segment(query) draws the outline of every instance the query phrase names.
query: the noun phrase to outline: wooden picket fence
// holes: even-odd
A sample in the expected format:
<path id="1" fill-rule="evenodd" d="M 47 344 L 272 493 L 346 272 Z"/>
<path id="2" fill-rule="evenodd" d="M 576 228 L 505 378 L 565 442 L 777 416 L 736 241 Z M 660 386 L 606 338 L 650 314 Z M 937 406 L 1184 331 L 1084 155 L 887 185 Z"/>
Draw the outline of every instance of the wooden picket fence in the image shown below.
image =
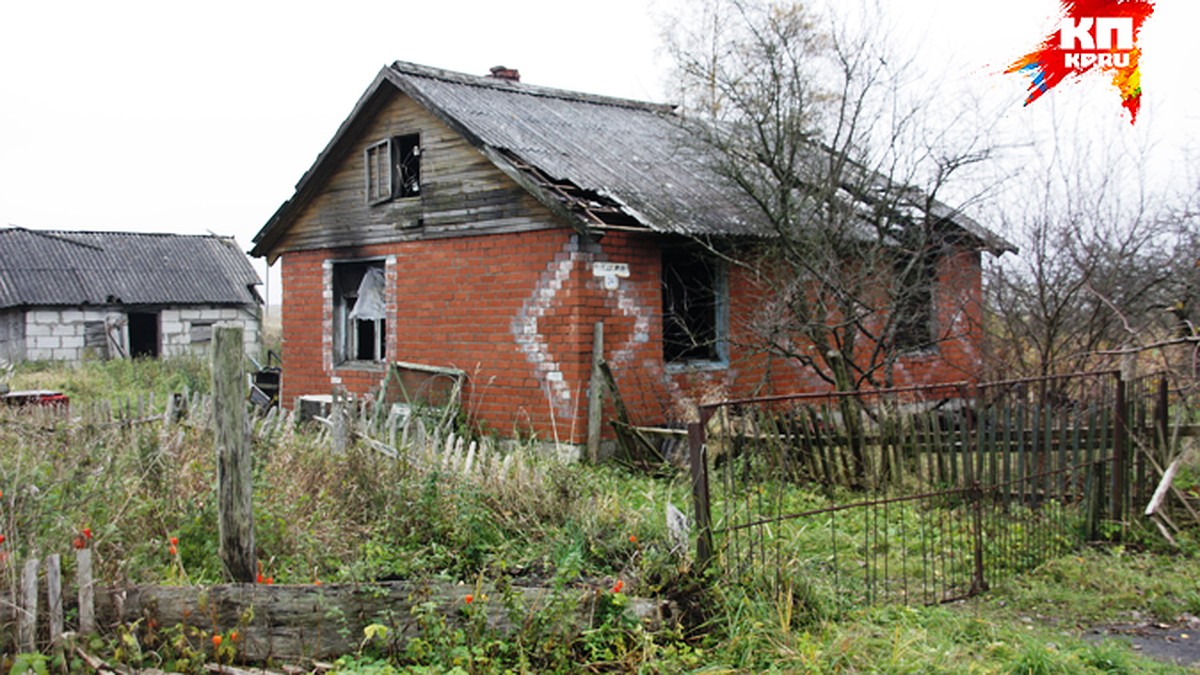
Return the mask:
<path id="1" fill-rule="evenodd" d="M 83 549 L 72 550 L 74 578 L 63 579 L 63 555 L 57 553 L 15 562 L 8 568 L 7 592 L 0 590 L 0 652 L 35 652 L 63 644 L 64 635 L 87 635 L 114 625 L 135 621 L 148 611 L 157 612 L 161 623 L 193 612 L 213 598 L 220 599 L 211 610 L 224 626 L 248 607 L 257 607 L 265 621 L 244 627 L 244 658 L 290 655 L 336 654 L 356 646 L 337 637 L 340 633 L 310 624 L 322 620 L 294 609 L 319 594 L 322 602 L 344 617 L 373 616 L 378 588 L 387 587 L 394 611 L 433 592 L 451 605 L 465 590 L 426 584 L 341 585 L 273 587 L 251 584 L 229 584 L 205 587 L 111 586 L 93 577 L 92 550 L 85 540 Z M 536 488 L 546 479 L 542 460 L 522 448 L 505 448 L 490 439 L 476 440 L 414 414 L 402 419 L 379 412 L 367 402 L 346 397 L 327 417 L 301 424 L 294 412 L 273 408 L 247 416 L 247 433 L 263 446 L 286 442 L 299 433 L 315 434 L 316 442 L 334 452 L 350 452 L 355 444 L 402 463 L 419 474 L 440 476 L 514 494 Z M 214 424 L 219 405 L 211 394 L 179 392 L 160 403 L 151 394 L 134 400 L 104 401 L 72 409 L 65 423 L 96 429 L 158 427 L 164 438 L 178 436 L 180 426 L 209 427 Z M 62 410 L 32 409 L 22 413 L 23 419 L 37 423 L 64 423 Z M 521 595 L 532 611 L 549 601 L 544 589 L 525 589 Z M 643 600 L 635 607 L 637 616 L 657 617 L 655 603 Z M 361 634 L 361 626 L 348 626 L 351 635 Z"/>

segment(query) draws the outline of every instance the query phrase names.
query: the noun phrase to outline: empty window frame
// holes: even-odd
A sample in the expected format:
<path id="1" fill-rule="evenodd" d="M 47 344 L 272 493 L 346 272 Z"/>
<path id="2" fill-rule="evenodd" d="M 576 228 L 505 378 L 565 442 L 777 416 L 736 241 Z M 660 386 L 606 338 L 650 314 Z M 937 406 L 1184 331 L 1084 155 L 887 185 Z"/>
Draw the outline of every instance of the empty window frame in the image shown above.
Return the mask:
<path id="1" fill-rule="evenodd" d="M 332 272 L 334 324 L 334 354 L 336 362 L 381 362 L 385 360 L 387 337 L 385 271 L 384 261 L 334 263 Z"/>
<path id="2" fill-rule="evenodd" d="M 901 256 L 894 264 L 893 320 L 894 344 L 898 352 L 911 352 L 933 349 L 937 342 L 935 300 L 936 274 L 936 257 L 932 251 L 923 251 L 916 254 Z"/>
<path id="3" fill-rule="evenodd" d="M 665 247 L 662 256 L 663 345 L 664 363 L 680 365 L 723 364 L 727 359 L 728 298 L 725 265 L 718 259 L 695 246 Z"/>
<path id="4" fill-rule="evenodd" d="M 420 142 L 418 134 L 408 134 L 385 139 L 369 146 L 364 153 L 366 190 L 367 203 L 376 204 L 396 199 L 420 196 Z"/>

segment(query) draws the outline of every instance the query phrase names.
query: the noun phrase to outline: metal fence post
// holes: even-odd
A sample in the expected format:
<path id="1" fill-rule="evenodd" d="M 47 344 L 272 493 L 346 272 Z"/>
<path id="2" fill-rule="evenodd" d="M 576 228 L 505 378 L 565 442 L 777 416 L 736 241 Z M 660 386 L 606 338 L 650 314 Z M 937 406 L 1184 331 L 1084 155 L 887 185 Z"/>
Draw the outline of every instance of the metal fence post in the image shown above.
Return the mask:
<path id="1" fill-rule="evenodd" d="M 713 547 L 711 528 L 711 517 L 708 485 L 705 426 L 701 423 L 689 423 L 688 428 L 690 468 L 695 521 L 697 530 L 696 553 L 697 571 L 704 571 L 712 557 Z"/>
<path id="2" fill-rule="evenodd" d="M 983 504 L 983 494 L 979 480 L 974 480 L 969 493 L 972 506 L 974 526 L 974 576 L 970 592 L 971 596 L 988 591 L 989 586 L 985 578 L 984 565 L 984 536 L 982 512 Z"/>

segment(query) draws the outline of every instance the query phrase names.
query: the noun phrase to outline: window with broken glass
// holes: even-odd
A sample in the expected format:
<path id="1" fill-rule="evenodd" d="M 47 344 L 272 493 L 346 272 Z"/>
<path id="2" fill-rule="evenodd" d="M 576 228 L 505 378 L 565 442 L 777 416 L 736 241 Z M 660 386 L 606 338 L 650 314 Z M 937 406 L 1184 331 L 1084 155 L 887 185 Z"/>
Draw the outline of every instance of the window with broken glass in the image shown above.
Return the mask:
<path id="1" fill-rule="evenodd" d="M 381 362 L 385 360 L 387 335 L 385 270 L 384 261 L 334 263 L 333 268 L 334 356 L 337 363 L 356 362 Z"/>
<path id="2" fill-rule="evenodd" d="M 420 158 L 421 154 L 419 134 L 406 134 L 385 139 L 367 147 L 364 153 L 365 169 L 366 195 L 368 203 L 376 204 L 396 199 L 415 197 L 420 196 Z"/>
<path id="3" fill-rule="evenodd" d="M 924 250 L 918 253 L 900 256 L 894 263 L 893 340 L 896 350 L 900 352 L 915 352 L 934 349 L 937 337 L 935 314 L 936 260 L 933 251 Z"/>
<path id="4" fill-rule="evenodd" d="M 668 365 L 681 366 L 721 365 L 727 361 L 728 297 L 725 266 L 719 259 L 694 246 L 666 247 L 662 255 L 663 347 L 664 360 Z"/>

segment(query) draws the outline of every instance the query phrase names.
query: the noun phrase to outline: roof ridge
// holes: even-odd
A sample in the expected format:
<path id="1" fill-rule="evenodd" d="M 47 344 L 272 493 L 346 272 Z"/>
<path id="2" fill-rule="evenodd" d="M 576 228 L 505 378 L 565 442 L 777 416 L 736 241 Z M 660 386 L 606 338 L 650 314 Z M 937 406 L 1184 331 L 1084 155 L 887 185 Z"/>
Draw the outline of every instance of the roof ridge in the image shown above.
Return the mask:
<path id="1" fill-rule="evenodd" d="M 449 70 L 397 60 L 388 67 L 401 74 L 436 79 L 471 86 L 495 89 L 512 93 L 628 108 L 638 109 L 660 113 L 672 113 L 678 107 L 673 104 L 657 103 L 626 98 L 581 92 L 577 91 L 518 82 Z"/>
<path id="2" fill-rule="evenodd" d="M 92 243 L 79 241 L 66 236 L 65 231 L 45 230 L 34 230 L 18 226 L 11 226 L 10 230 L 20 231 L 44 238 L 59 241 L 81 247 L 92 249 L 98 251 L 105 251 L 104 247 Z M 75 234 L 83 234 L 83 232 L 78 232 Z"/>

